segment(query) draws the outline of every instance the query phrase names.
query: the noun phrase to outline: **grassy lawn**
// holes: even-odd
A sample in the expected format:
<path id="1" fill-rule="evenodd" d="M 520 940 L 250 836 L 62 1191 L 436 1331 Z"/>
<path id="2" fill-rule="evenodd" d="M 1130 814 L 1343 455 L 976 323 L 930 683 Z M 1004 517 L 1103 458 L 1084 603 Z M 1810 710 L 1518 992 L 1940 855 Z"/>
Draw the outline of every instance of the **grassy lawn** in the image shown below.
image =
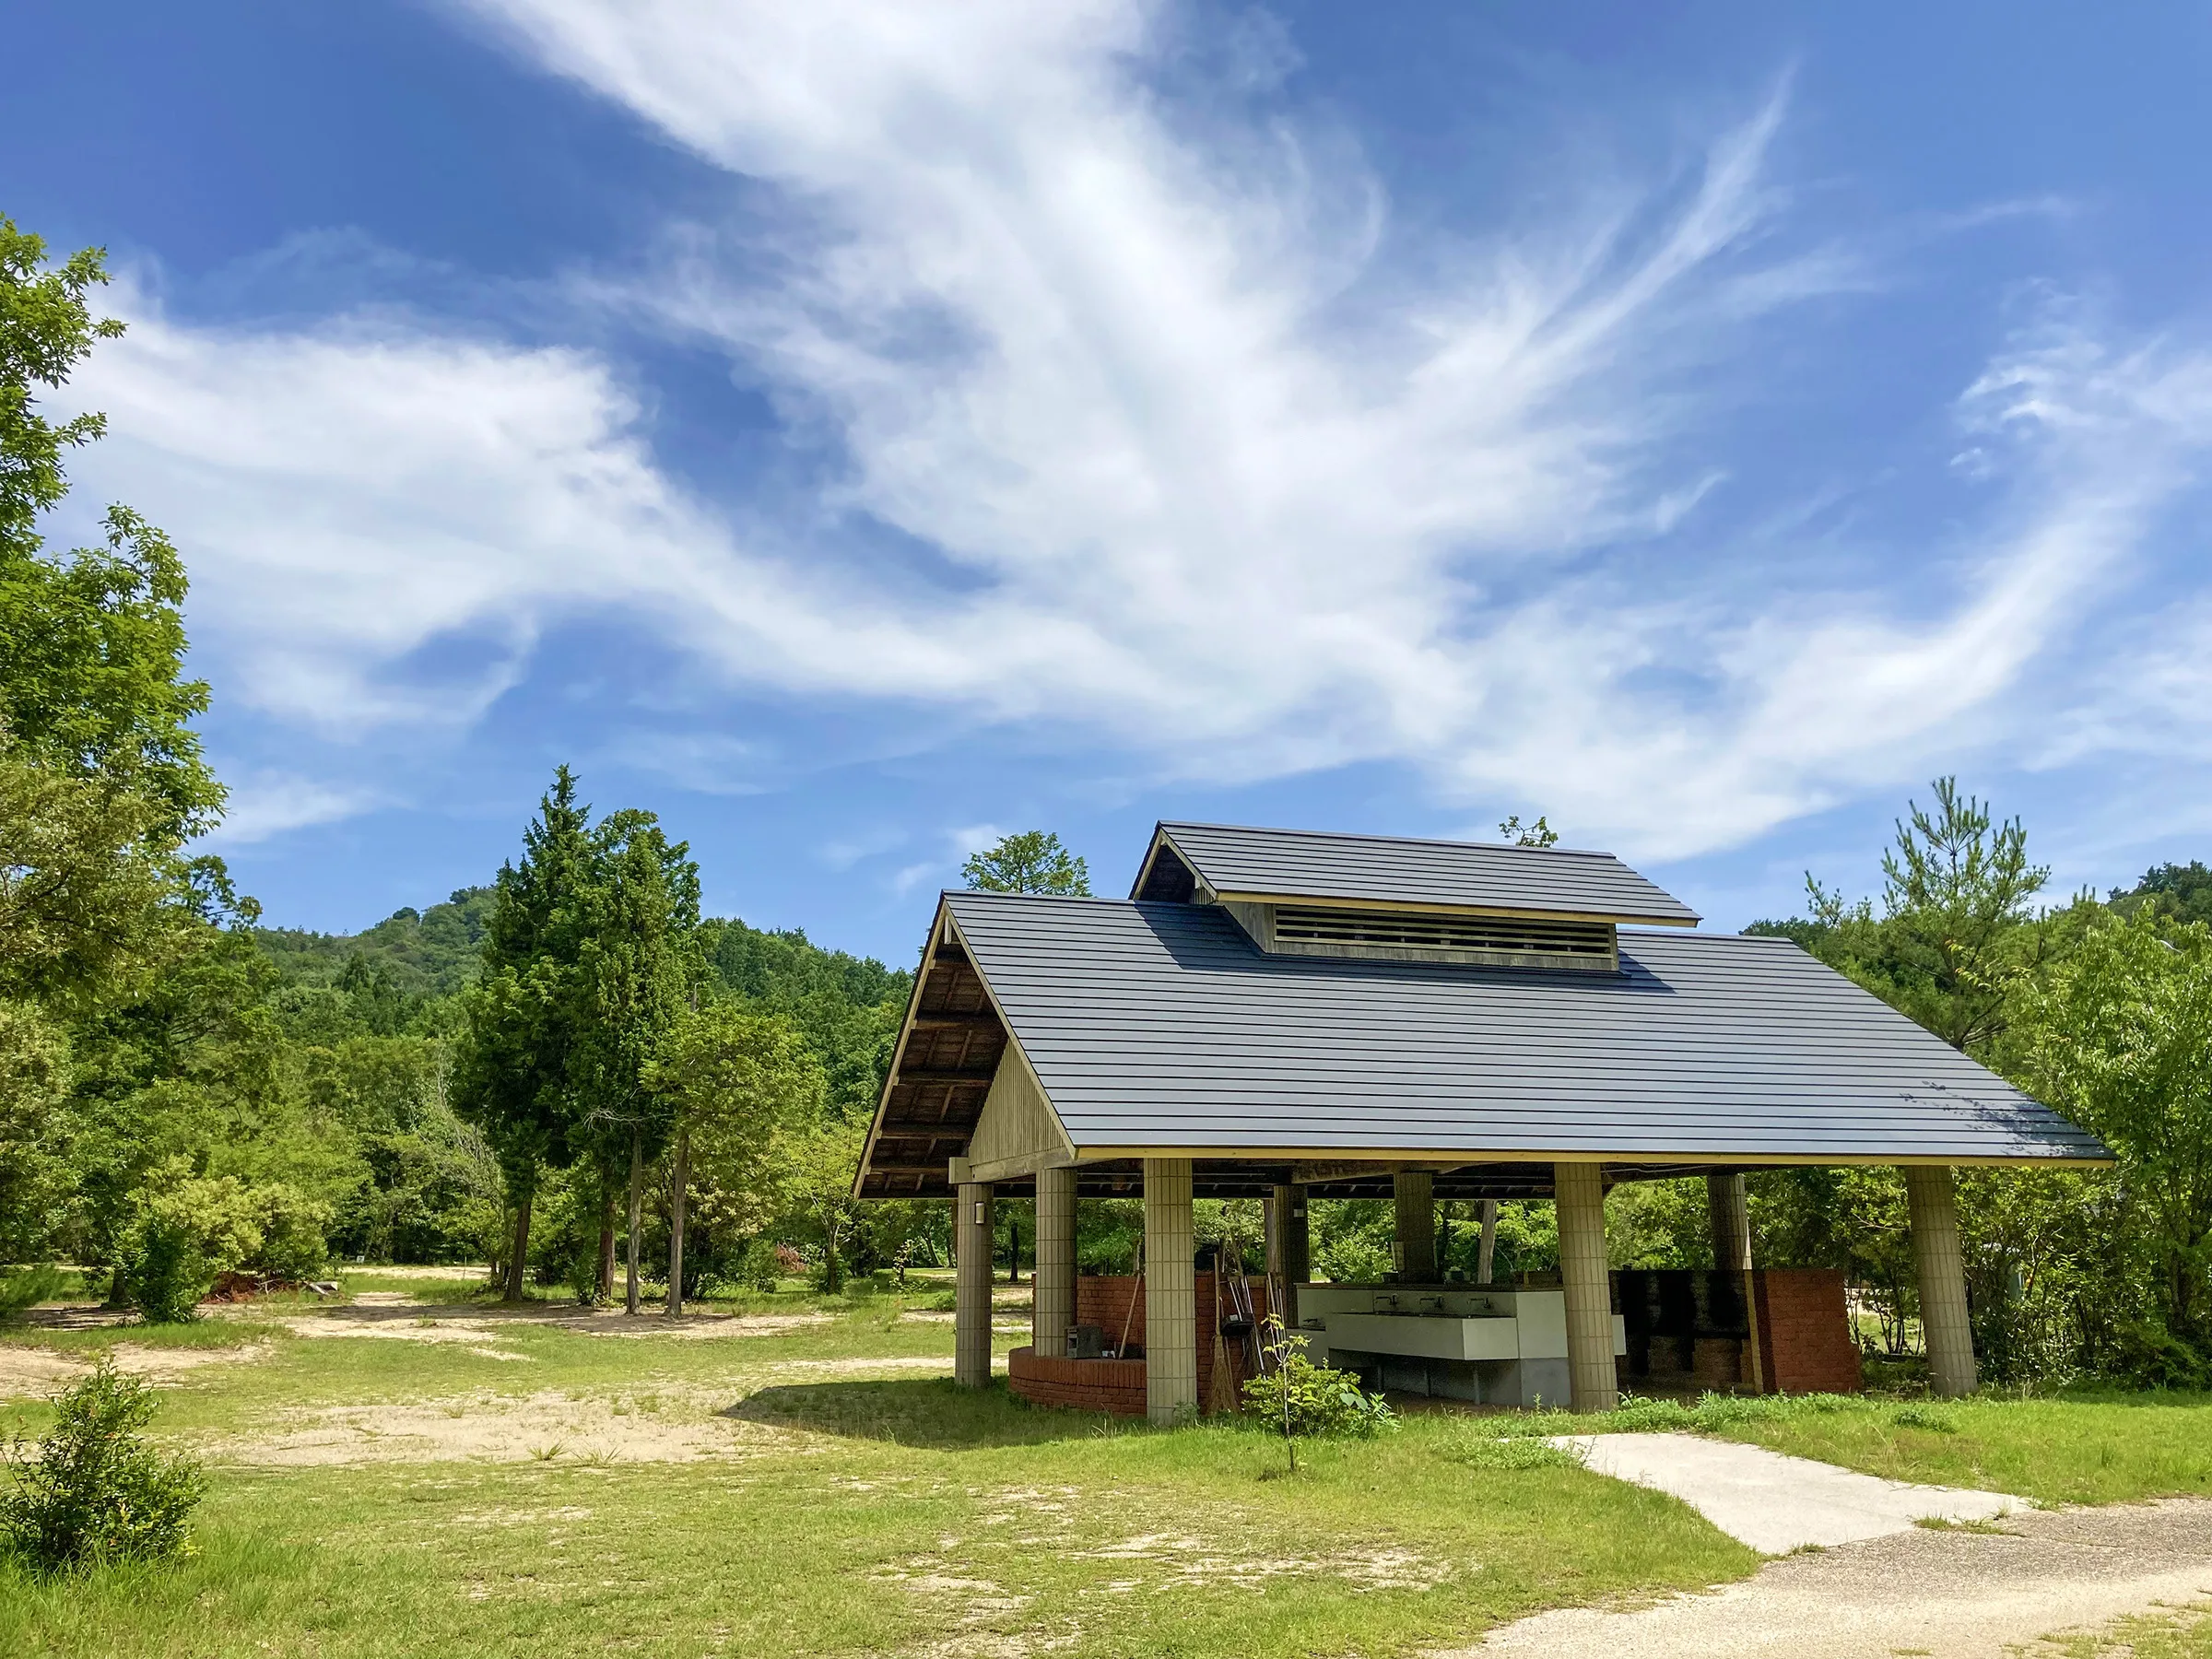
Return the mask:
<path id="1" fill-rule="evenodd" d="M 736 1653 L 968 1654 L 1041 1649 L 1072 1654 L 1409 1653 L 1541 1607 L 1727 1582 L 1758 1561 L 1672 1500 L 1589 1475 L 1530 1441 L 1509 1446 L 1454 1418 L 1420 1418 L 1386 1441 L 1309 1447 L 1291 1478 L 1279 1441 L 1229 1425 L 1161 1433 L 950 1387 L 950 1326 L 880 1296 L 841 1308 L 793 1296 L 762 1312 L 813 1318 L 759 1334 L 611 1335 L 550 1308 L 515 1316 L 445 1300 L 376 1309 L 387 1335 L 307 1336 L 302 1322 L 336 1326 L 364 1310 L 258 1304 L 172 1334 L 129 1327 L 6 1335 L 76 1354 L 120 1342 L 135 1363 L 162 1343 L 228 1345 L 232 1352 L 167 1374 L 158 1431 L 208 1459 L 214 1477 L 195 1558 L 182 1567 L 42 1584 L 0 1571 L 0 1651 L 61 1654 Z M 21 1396 L 1 1412 L 34 1432 L 45 1410 Z"/>
<path id="2" fill-rule="evenodd" d="M 1736 1399 L 1711 1396 L 1694 1407 L 1662 1402 L 1633 1403 L 1603 1418 L 1551 1413 L 1481 1420 L 1488 1433 L 1524 1435 L 1616 1430 L 1705 1432 L 1900 1480 L 2010 1492 L 2046 1503 L 2093 1504 L 2170 1496 L 2212 1497 L 2212 1394 L 2079 1390 L 2048 1397 L 1986 1396 L 1958 1402 L 1851 1396 Z"/>
<path id="3" fill-rule="evenodd" d="M 1758 1559 L 1669 1498 L 1586 1474 L 1536 1437 L 1600 1428 L 1700 1430 L 1888 1475 L 2082 1502 L 2212 1490 L 2212 1398 L 2137 1394 L 1938 1405 L 1891 1400 L 1710 1401 L 1698 1408 L 1636 1403 L 1610 1418 L 1418 1416 L 1382 1441 L 1308 1446 L 1291 1477 L 1279 1440 L 1230 1424 L 1164 1433 L 953 1389 L 938 1288 L 826 1299 L 796 1288 L 723 1301 L 680 1329 L 547 1302 L 515 1311 L 491 1305 L 475 1277 L 357 1273 L 341 1304 L 271 1297 L 183 1327 L 11 1328 L 0 1334 L 1 1420 L 36 1433 L 57 1370 L 108 1347 L 164 1383 L 158 1432 L 206 1459 L 214 1475 L 196 1557 L 181 1567 L 41 1584 L 0 1568 L 0 1653 L 100 1654 L 701 1653 L 1402 1654 L 1469 1640 L 1489 1626 L 1541 1608 L 1720 1583 L 1754 1571 Z M 2136 1631 L 2141 1653 L 2211 1655 L 2212 1630 L 2195 1617 Z"/>

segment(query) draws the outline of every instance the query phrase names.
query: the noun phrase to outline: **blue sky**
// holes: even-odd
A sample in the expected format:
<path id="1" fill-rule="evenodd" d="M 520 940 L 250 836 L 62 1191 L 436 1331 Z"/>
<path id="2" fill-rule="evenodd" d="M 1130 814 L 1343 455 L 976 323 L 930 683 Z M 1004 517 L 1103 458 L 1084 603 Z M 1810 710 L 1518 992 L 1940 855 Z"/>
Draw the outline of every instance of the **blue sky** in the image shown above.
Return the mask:
<path id="1" fill-rule="evenodd" d="M 1804 871 L 1865 891 L 1896 812 L 1944 771 L 2022 817 L 2059 890 L 2212 853 L 2212 14 L 2200 7 L 1350 6 L 459 0 L 424 5 L 31 7 L 9 26 L 21 62 L 0 137 L 0 209 L 61 247 L 107 245 L 129 335 L 87 367 L 69 397 L 110 412 L 112 438 L 81 459 L 71 534 L 106 500 L 130 500 L 172 532 L 194 570 L 194 666 L 216 688 L 206 740 L 235 796 L 220 848 L 275 922 L 349 930 L 488 876 L 562 759 L 599 806 L 649 806 L 697 850 L 712 910 L 903 959 L 966 849 L 1006 829 L 1056 827 L 1116 893 L 1159 816 L 1451 836 L 1543 811 L 1571 843 L 1615 849 L 1726 927 L 1798 908 Z"/>

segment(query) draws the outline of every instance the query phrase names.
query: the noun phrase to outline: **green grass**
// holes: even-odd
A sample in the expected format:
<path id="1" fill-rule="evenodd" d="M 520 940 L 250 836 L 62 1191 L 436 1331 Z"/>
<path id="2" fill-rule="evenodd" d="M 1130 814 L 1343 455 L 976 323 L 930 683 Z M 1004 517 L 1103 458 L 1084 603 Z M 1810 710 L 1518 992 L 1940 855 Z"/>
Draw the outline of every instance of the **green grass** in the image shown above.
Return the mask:
<path id="1" fill-rule="evenodd" d="M 212 1486 L 193 1560 L 42 1584 L 0 1566 L 0 1650 L 70 1657 L 265 1653 L 320 1656 L 655 1653 L 942 1654 L 1042 1648 L 1071 1655 L 1407 1654 L 1472 1640 L 1490 1625 L 1544 1608 L 1701 1587 L 1747 1575 L 1759 1560 L 1670 1498 L 1591 1475 L 1541 1437 L 1607 1428 L 1712 1432 L 1907 1477 L 2096 1500 L 2207 1488 L 2212 1401 L 2191 1395 L 2041 1400 L 1711 1399 L 1696 1406 L 1634 1401 L 1610 1418 L 1420 1416 L 1377 1441 L 1305 1444 L 1293 1477 L 1279 1440 L 1255 1427 L 1214 1423 L 1168 1433 L 951 1387 L 949 1324 L 903 1316 L 936 1293 L 825 1300 L 794 1288 L 735 1304 L 747 1312 L 827 1312 L 820 1323 L 686 1338 L 648 1319 L 566 1328 L 550 1306 L 516 1315 L 419 1278 L 393 1284 L 421 1300 L 378 1322 L 417 1338 L 298 1335 L 273 1318 L 314 1317 L 312 1305 L 253 1304 L 191 1325 L 0 1335 L 81 1355 L 106 1345 L 255 1347 L 252 1356 L 195 1365 L 165 1386 L 158 1434 L 210 1460 Z M 297 1431 L 387 1461 L 285 1469 L 254 1463 L 253 1445 Z M 2196 1636 L 2159 1631 L 2136 1651 L 2163 1659 L 2212 1659 Z M 433 1441 L 446 1421 L 507 1433 L 493 1452 Z M 0 1415 L 35 1434 L 47 1412 L 21 1397 Z M 649 1462 L 683 1436 L 708 1455 Z M 325 1309 L 334 1330 L 364 1311 Z"/>
<path id="2" fill-rule="evenodd" d="M 973 1650 L 991 1637 L 1050 1639 L 1075 1656 L 1274 1653 L 1396 1653 L 1473 1635 L 1489 1623 L 1550 1604 L 1738 1577 L 1755 1559 L 1667 1500 L 1567 1468 L 1488 1472 L 1479 1491 L 1442 1449 L 1446 1427 L 1420 1425 L 1384 1443 L 1312 1448 L 1298 1478 L 1282 1478 L 1279 1443 L 1236 1429 L 1100 1433 L 1094 1425 L 927 1382 L 833 1383 L 790 1393 L 770 1415 L 817 1427 L 803 1453 L 738 1461 L 600 1467 L 539 1462 L 218 1474 L 198 1558 L 173 1572 L 111 1571 L 60 1588 L 0 1578 L 0 1653 L 206 1654 L 311 1650 L 324 1655 L 749 1652 L 801 1654 Z"/>
<path id="3" fill-rule="evenodd" d="M 2022 1659 L 2212 1659 L 2212 1606 L 2198 1605 L 2126 1618 L 2094 1632 L 2073 1632 L 2045 1637 L 2030 1648 L 2021 1650 Z"/>
<path id="4" fill-rule="evenodd" d="M 1987 1394 L 1960 1402 L 1834 1395 L 1740 1397 L 1710 1395 L 1695 1405 L 1631 1400 L 1615 1413 L 1592 1418 L 1547 1412 L 1481 1420 L 1477 1432 L 1509 1437 L 1607 1431 L 1692 1431 L 1708 1433 L 1900 1480 L 2003 1491 L 2047 1503 L 2101 1503 L 2171 1496 L 2212 1496 L 2212 1394 L 2080 1390 L 2043 1398 Z"/>
<path id="5" fill-rule="evenodd" d="M 572 1331 L 535 1317 L 488 1319 L 464 1341 L 281 1337 L 244 1362 L 199 1365 L 165 1391 L 159 1434 L 209 1457 L 213 1485 L 194 1559 L 171 1569 L 109 1569 L 66 1583 L 39 1583 L 0 1567 L 0 1651 L 76 1656 L 311 1652 L 318 1655 L 654 1653 L 950 1653 L 1051 1641 L 1069 1655 L 1398 1654 L 1471 1638 L 1492 1623 L 1547 1606 L 1720 1583 L 1753 1571 L 1758 1559 L 1668 1498 L 1593 1477 L 1538 1444 L 1473 1443 L 1457 1419 L 1423 1419 L 1378 1442 L 1306 1446 L 1292 1478 L 1279 1440 L 1233 1424 L 1171 1431 L 1023 1406 L 1000 1389 L 959 1391 L 947 1381 L 952 1331 L 879 1297 L 830 1321 L 769 1335 L 614 1337 Z M 391 1462 L 283 1470 L 236 1462 L 238 1448 L 300 1422 L 406 1401 L 420 1419 L 537 1412 L 501 1461 Z M 690 1462 L 641 1462 L 593 1448 L 598 1430 L 639 1420 L 719 1435 L 720 1453 Z M 841 1364 L 927 1359 L 928 1369 L 851 1373 Z M 581 1436 L 557 1425 L 563 1401 L 595 1415 Z M 254 1330 L 235 1313 L 177 1335 Z M 475 1321 L 482 1311 L 428 1303 L 425 1318 Z M 35 1433 L 44 1408 L 21 1399 L 10 1414 Z M 71 1332 L 66 1347 L 143 1335 Z"/>

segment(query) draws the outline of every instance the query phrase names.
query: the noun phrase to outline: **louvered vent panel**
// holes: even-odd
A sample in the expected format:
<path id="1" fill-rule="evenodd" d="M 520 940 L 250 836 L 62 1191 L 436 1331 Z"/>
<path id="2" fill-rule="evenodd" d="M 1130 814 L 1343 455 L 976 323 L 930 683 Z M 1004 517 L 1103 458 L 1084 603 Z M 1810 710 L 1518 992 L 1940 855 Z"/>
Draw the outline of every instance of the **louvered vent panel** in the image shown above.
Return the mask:
<path id="1" fill-rule="evenodd" d="M 1273 929 L 1277 947 L 1301 954 L 1322 954 L 1335 947 L 1348 953 L 1434 953 L 1441 958 L 1521 960 L 1535 966 L 1612 969 L 1617 963 L 1614 929 L 1609 924 L 1507 917 L 1375 912 L 1332 908 L 1280 906 L 1275 911 Z"/>

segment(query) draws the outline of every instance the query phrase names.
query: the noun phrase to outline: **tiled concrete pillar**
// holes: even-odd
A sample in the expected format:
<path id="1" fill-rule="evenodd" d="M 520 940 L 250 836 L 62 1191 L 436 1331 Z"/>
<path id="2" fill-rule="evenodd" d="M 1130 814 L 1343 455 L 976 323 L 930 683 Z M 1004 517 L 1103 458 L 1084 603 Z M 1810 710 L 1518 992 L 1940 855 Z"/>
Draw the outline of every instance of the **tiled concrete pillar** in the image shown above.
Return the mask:
<path id="1" fill-rule="evenodd" d="M 1302 1184 L 1283 1183 L 1274 1186 L 1268 1208 L 1269 1238 L 1267 1270 L 1283 1288 L 1285 1326 L 1298 1328 L 1297 1288 L 1311 1279 L 1310 1239 L 1306 1191 Z"/>
<path id="2" fill-rule="evenodd" d="M 1973 1393 L 1978 1383 L 1957 1215 L 1953 1172 L 1949 1166 L 1909 1166 L 1902 1169 L 1917 1266 L 1922 1321 L 1933 1386 L 1939 1395 L 1955 1398 Z"/>
<path id="3" fill-rule="evenodd" d="M 1077 1171 L 1072 1167 L 1040 1171 L 1036 1179 L 1036 1226 L 1032 1335 L 1033 1348 L 1040 1357 L 1059 1358 L 1065 1356 L 1067 1330 L 1076 1318 Z"/>
<path id="4" fill-rule="evenodd" d="M 1430 1284 L 1439 1279 L 1435 1248 L 1434 1176 L 1430 1171 L 1398 1171 L 1393 1175 L 1399 1281 L 1413 1284 Z"/>
<path id="5" fill-rule="evenodd" d="M 1571 1408 L 1578 1412 L 1610 1411 L 1618 1405 L 1618 1396 L 1604 1214 L 1602 1167 L 1594 1162 L 1560 1162 L 1554 1165 L 1554 1187 L 1565 1304 Z"/>
<path id="6" fill-rule="evenodd" d="M 1741 1172 L 1707 1174 L 1709 1218 L 1716 1271 L 1748 1272 L 1752 1266 L 1750 1232 L 1745 1176 Z"/>
<path id="7" fill-rule="evenodd" d="M 957 1187 L 956 1218 L 955 1382 L 962 1386 L 987 1386 L 991 1376 L 993 1262 L 992 1185 L 970 1182 Z"/>
<path id="8" fill-rule="evenodd" d="M 1144 1273 L 1147 1414 L 1154 1423 L 1171 1424 L 1195 1417 L 1198 1402 L 1192 1164 L 1188 1159 L 1145 1159 L 1144 1163 Z"/>

